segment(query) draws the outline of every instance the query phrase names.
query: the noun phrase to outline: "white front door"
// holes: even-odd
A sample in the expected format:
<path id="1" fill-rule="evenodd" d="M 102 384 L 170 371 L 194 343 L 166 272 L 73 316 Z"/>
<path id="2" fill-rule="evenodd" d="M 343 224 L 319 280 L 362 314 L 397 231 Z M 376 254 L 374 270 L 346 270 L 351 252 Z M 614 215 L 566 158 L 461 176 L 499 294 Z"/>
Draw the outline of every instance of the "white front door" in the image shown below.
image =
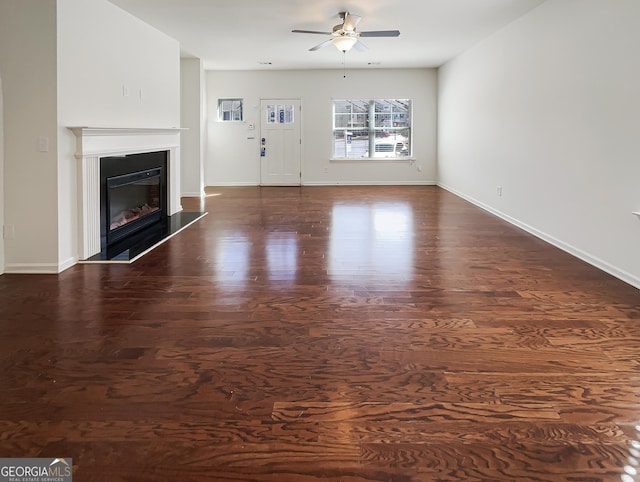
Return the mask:
<path id="1" fill-rule="evenodd" d="M 261 185 L 301 185 L 301 151 L 300 100 L 278 100 L 261 100 L 261 137 L 260 141 L 261 169 Z"/>

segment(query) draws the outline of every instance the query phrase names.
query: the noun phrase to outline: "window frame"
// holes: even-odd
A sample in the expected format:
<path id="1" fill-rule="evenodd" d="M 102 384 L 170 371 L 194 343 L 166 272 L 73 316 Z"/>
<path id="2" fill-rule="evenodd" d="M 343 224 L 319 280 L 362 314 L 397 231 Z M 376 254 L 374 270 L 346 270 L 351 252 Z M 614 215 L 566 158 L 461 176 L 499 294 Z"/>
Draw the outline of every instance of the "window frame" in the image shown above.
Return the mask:
<path id="1" fill-rule="evenodd" d="M 218 98 L 218 122 L 244 122 L 244 105 L 243 98 Z M 225 103 L 232 103 L 231 109 L 225 109 Z M 225 119 L 225 113 L 230 113 L 229 119 Z M 240 105 L 236 108 L 233 107 L 233 103 L 237 103 L 236 102 Z M 239 112 L 239 119 L 233 114 Z"/>
<path id="2" fill-rule="evenodd" d="M 414 161 L 413 134 L 413 100 L 409 98 L 332 98 L 332 146 L 331 161 Z M 389 144 L 394 145 L 391 151 L 375 149 L 372 155 L 367 148 L 363 155 L 356 153 L 349 155 L 350 145 L 352 141 L 348 136 L 354 131 L 366 131 L 366 140 L 373 134 L 375 139 L 384 138 L 375 134 L 382 132 L 396 136 Z M 359 128 L 354 126 L 353 120 L 350 120 L 351 125 L 335 127 L 345 122 L 336 122 L 341 116 L 349 116 L 356 119 L 361 125 Z M 345 103 L 360 107 L 360 112 L 337 112 L 337 107 Z M 339 142 L 344 142 L 345 146 L 344 150 L 345 156 L 340 156 L 337 148 Z M 406 154 L 398 154 L 397 148 L 402 142 L 407 150 Z M 371 113 L 373 108 L 374 120 L 373 125 L 368 124 Z M 403 132 L 407 134 L 398 141 L 397 136 Z M 384 155 L 383 152 L 393 152 L 393 155 Z M 378 110 L 379 105 L 383 106 L 383 110 Z M 405 108 L 397 108 L 403 105 Z M 362 145 L 359 150 L 362 152 Z"/>

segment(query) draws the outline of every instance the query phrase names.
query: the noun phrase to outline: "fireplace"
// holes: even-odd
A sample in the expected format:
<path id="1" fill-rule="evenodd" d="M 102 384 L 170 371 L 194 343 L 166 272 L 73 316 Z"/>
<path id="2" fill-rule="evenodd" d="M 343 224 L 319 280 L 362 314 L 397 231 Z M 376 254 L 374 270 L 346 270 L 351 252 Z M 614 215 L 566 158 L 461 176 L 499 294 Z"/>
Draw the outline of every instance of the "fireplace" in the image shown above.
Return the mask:
<path id="1" fill-rule="evenodd" d="M 78 162 L 78 259 L 83 263 L 97 258 L 106 259 L 110 258 L 110 254 L 104 252 L 107 241 L 107 215 L 105 210 L 106 196 L 106 178 L 138 173 L 146 173 L 156 168 L 164 171 L 159 184 L 160 194 L 160 209 L 165 212 L 159 215 L 165 221 L 154 222 L 132 233 L 126 233 L 119 241 L 115 241 L 109 251 L 116 253 L 132 238 L 139 238 L 151 231 L 162 231 L 162 226 L 171 227 L 184 215 L 180 203 L 180 135 L 182 128 L 128 128 L 106 127 L 68 127 L 76 136 L 76 156 Z M 143 158 L 153 157 L 158 153 L 163 153 L 164 161 L 139 164 L 132 155 L 144 154 Z M 110 238 L 120 236 L 127 229 L 108 234 Z M 144 206 L 145 202 L 134 201 L 133 207 Z M 107 173 L 102 172 L 103 164 L 107 164 Z"/>
<path id="2" fill-rule="evenodd" d="M 207 214 L 206 212 L 182 212 L 180 200 L 180 128 L 123 128 L 101 127 L 68 127 L 76 135 L 76 156 L 78 162 L 78 259 L 84 263 L 120 262 L 131 263 Z M 117 227 L 118 219 L 128 221 Z"/>
<path id="3" fill-rule="evenodd" d="M 140 231 L 148 228 L 157 223 L 164 222 L 167 215 L 167 151 L 124 155 L 100 158 L 100 226 L 101 248 L 103 250 Z"/>

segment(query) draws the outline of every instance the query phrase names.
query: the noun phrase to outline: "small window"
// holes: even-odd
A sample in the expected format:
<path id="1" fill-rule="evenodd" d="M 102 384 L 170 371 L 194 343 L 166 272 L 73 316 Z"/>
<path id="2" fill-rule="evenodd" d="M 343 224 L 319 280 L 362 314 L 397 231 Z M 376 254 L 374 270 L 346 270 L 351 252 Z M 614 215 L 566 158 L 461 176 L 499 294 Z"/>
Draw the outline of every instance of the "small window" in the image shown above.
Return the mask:
<path id="1" fill-rule="evenodd" d="M 243 99 L 219 99 L 218 106 L 218 119 L 221 121 L 243 121 Z"/>
<path id="2" fill-rule="evenodd" d="M 355 100 L 333 100 L 333 157 L 349 159 L 399 159 L 406 158 L 412 155 L 411 141 L 412 123 L 412 102 L 408 99 L 359 99 Z"/>

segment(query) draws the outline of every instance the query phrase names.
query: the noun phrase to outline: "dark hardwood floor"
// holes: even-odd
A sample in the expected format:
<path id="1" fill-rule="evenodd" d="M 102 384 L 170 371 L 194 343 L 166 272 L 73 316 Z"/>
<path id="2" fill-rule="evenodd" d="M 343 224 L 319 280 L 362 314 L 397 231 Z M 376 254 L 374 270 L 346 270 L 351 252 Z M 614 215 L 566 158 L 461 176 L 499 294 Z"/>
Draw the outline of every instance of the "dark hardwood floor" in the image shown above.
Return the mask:
<path id="1" fill-rule="evenodd" d="M 437 187 L 337 187 L 261 188 L 209 188 L 206 200 L 184 199 L 186 211 L 206 210 L 210 214 L 131 265 L 77 265 L 59 275 L 2 275 L 0 281 L 0 457 L 73 457 L 74 481 L 531 481 L 639 481 L 640 459 L 640 292 Z"/>

